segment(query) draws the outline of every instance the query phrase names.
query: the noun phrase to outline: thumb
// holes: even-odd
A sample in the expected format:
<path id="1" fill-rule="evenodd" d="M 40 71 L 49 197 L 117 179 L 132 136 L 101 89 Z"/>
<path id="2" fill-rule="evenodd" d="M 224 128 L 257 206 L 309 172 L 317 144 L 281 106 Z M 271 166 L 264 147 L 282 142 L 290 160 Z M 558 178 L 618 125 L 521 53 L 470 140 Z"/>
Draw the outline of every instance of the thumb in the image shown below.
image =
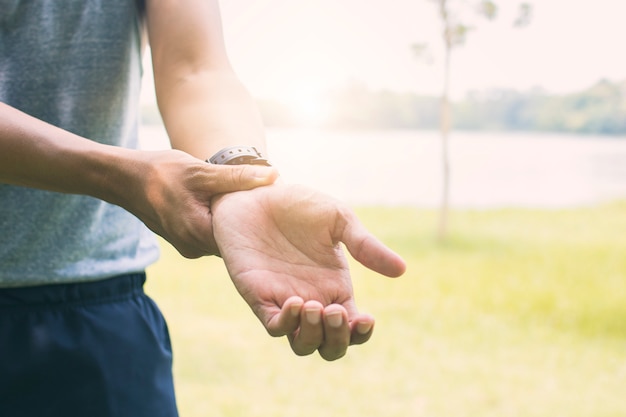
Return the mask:
<path id="1" fill-rule="evenodd" d="M 351 216 L 343 231 L 342 241 L 351 255 L 359 262 L 369 269 L 389 277 L 400 277 L 406 270 L 406 263 L 400 256 L 385 245 L 378 239 L 368 231 L 365 227 L 355 216 Z"/>
<path id="2" fill-rule="evenodd" d="M 271 167 L 256 165 L 208 165 L 212 170 L 215 177 L 213 181 L 213 190 L 216 194 L 247 190 L 262 186 L 269 185 L 275 182 L 279 175 L 277 170 Z"/>

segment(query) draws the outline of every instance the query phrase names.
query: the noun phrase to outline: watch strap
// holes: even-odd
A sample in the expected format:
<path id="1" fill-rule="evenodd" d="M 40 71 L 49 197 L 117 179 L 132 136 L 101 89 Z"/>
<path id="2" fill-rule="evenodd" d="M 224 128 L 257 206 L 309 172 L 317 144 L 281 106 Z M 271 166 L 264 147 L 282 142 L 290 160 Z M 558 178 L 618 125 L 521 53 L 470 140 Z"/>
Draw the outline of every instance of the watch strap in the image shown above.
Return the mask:
<path id="1" fill-rule="evenodd" d="M 210 164 L 231 165 L 238 165 L 245 164 L 258 165 L 271 166 L 268 160 L 262 156 L 262 155 L 255 147 L 247 146 L 231 146 L 233 147 L 228 147 L 221 150 L 207 160 Z"/>

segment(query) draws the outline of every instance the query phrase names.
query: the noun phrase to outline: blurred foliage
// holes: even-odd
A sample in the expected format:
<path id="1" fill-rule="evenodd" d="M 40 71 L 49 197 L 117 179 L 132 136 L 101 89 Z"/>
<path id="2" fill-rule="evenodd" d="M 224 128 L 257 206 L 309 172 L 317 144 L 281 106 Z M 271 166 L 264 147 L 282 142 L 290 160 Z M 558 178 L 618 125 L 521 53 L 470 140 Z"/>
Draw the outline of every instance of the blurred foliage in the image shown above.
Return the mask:
<path id="1" fill-rule="evenodd" d="M 533 10 L 532 6 L 528 3 L 523 3 L 519 5 L 518 12 L 518 16 L 514 22 L 514 26 L 520 28 L 528 26 L 532 20 Z"/>
<path id="2" fill-rule="evenodd" d="M 498 9 L 497 5 L 491 0 L 483 0 L 478 4 L 477 8 L 478 14 L 482 15 L 488 19 L 493 19 L 497 16 Z"/>
<path id="3" fill-rule="evenodd" d="M 462 101 L 456 104 L 454 109 L 455 127 L 463 129 L 486 129 L 544 131 L 608 134 L 626 134 L 626 80 L 616 84 L 604 79 L 582 92 L 563 95 L 550 95 L 538 89 L 523 93 L 512 90 L 503 90 L 470 94 Z"/>
<path id="4" fill-rule="evenodd" d="M 452 114 L 454 129 L 470 130 L 544 131 L 620 135 L 626 133 L 626 80 L 619 82 L 601 80 L 586 90 L 574 93 L 559 95 L 550 94 L 539 88 L 524 92 L 505 89 L 469 93 L 461 100 L 453 102 Z M 356 84 L 334 92 L 328 96 L 330 118 L 321 127 L 347 129 L 437 129 L 439 124 L 439 113 L 440 101 L 438 97 L 388 91 L 373 91 L 362 85 Z M 298 126 L 289 106 L 276 101 L 264 100 L 258 103 L 267 126 L 272 127 Z"/>
<path id="5" fill-rule="evenodd" d="M 453 128 L 463 130 L 552 131 L 557 132 L 620 135 L 626 134 L 626 80 L 619 82 L 601 80 L 584 91 L 556 96 L 538 88 L 524 92 L 508 89 L 469 92 L 463 99 L 452 102 Z M 440 98 L 412 93 L 388 91 L 373 91 L 360 84 L 354 84 L 328 94 L 327 100 L 329 118 L 319 127 L 342 129 L 437 129 L 439 125 Z M 297 127 L 302 126 L 292 108 L 280 100 L 256 100 L 267 127 Z M 145 105 L 142 109 L 142 123 L 149 125 L 162 123 L 156 105 Z"/>

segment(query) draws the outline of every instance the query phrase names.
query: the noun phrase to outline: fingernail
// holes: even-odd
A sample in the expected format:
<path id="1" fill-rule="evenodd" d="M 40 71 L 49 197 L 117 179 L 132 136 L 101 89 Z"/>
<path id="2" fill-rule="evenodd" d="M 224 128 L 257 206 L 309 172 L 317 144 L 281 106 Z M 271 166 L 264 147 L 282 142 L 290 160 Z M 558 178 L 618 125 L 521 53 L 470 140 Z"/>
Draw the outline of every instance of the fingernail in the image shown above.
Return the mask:
<path id="1" fill-rule="evenodd" d="M 370 332 L 373 326 L 372 323 L 368 322 L 361 322 L 357 324 L 356 329 L 359 334 L 363 334 L 364 335 Z"/>
<path id="2" fill-rule="evenodd" d="M 327 314 L 326 317 L 327 322 L 330 327 L 337 328 L 341 326 L 343 322 L 342 312 L 341 311 L 338 311 Z"/>
<path id="3" fill-rule="evenodd" d="M 305 312 L 307 320 L 308 323 L 312 325 L 316 325 L 320 322 L 321 318 L 321 313 L 319 309 L 309 309 L 305 311 Z"/>
<path id="4" fill-rule="evenodd" d="M 262 180 L 266 180 L 267 179 L 273 175 L 273 169 L 268 167 L 254 166 L 250 166 L 252 167 L 248 168 L 252 170 L 252 174 L 254 178 Z"/>
<path id="5" fill-rule="evenodd" d="M 290 307 L 290 311 L 292 316 L 295 317 L 299 316 L 301 308 L 302 308 L 302 304 L 298 303 L 294 304 L 293 303 Z"/>

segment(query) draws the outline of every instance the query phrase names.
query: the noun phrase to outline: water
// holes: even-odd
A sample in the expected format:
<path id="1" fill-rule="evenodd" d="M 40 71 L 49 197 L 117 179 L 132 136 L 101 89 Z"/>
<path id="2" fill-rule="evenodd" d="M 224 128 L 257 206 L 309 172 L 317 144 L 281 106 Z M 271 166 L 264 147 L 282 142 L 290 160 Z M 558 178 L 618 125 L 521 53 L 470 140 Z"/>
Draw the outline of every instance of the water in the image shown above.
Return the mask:
<path id="1" fill-rule="evenodd" d="M 552 134 L 516 133 L 453 132 L 450 138 L 451 183 L 450 200 L 452 206 L 463 208 L 479 208 L 512 206 L 554 208 L 586 205 L 626 198 L 626 139 Z M 299 129 L 268 130 L 268 149 L 271 160 L 286 181 L 309 185 L 354 205 L 406 205 L 424 207 L 436 207 L 441 200 L 441 142 L 437 132 L 425 131 L 378 131 L 346 132 Z M 145 149 L 167 148 L 167 138 L 161 128 L 144 127 L 140 133 Z"/>

